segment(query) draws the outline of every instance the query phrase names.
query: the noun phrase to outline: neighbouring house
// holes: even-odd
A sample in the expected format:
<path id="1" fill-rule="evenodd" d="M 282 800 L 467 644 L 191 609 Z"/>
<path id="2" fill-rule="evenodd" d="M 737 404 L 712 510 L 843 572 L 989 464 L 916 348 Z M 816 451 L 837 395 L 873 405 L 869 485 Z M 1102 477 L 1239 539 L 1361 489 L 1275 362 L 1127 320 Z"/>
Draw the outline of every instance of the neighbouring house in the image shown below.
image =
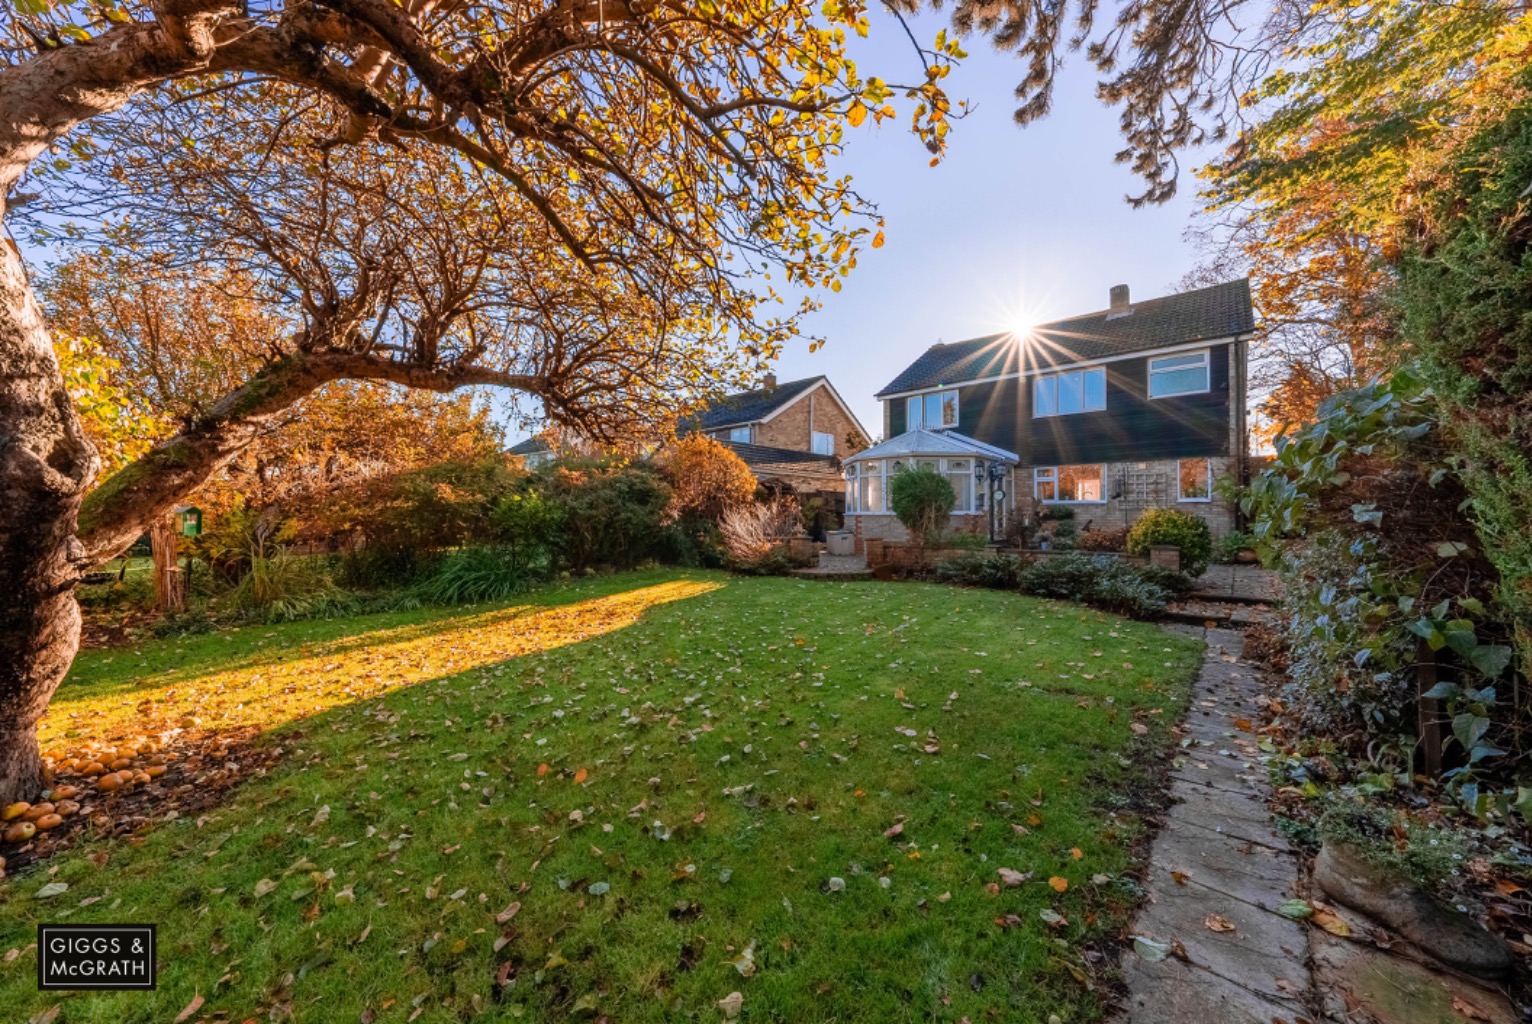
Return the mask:
<path id="1" fill-rule="evenodd" d="M 685 426 L 688 430 L 699 431 L 724 443 L 746 463 L 762 484 L 802 495 L 824 495 L 829 503 L 838 507 L 842 500 L 841 461 L 867 445 L 867 435 L 855 415 L 824 375 L 779 384 L 774 375 L 768 375 L 762 388 L 726 396 L 696 416 Z"/>
<path id="2" fill-rule="evenodd" d="M 998 538 L 1012 521 L 1029 523 L 1039 506 L 1071 506 L 1078 528 L 1113 529 L 1131 525 L 1146 508 L 1177 507 L 1205 518 L 1216 537 L 1236 528 L 1236 511 L 1215 487 L 1222 477 L 1243 482 L 1247 477 L 1246 406 L 1247 346 L 1255 327 L 1248 281 L 1239 280 L 1135 303 L 1126 284 L 1112 287 L 1107 309 L 1035 327 L 1028 335 L 1003 334 L 932 346 L 880 391 L 887 442 L 849 457 L 845 465 L 847 512 L 861 536 L 903 541 L 906 533 L 887 507 L 887 478 L 905 463 L 926 461 L 955 481 L 980 475 L 988 483 L 961 489 L 953 523 Z M 998 450 L 986 456 L 975 445 Z"/>
<path id="3" fill-rule="evenodd" d="M 520 458 L 525 469 L 534 469 L 555 460 L 557 455 L 550 443 L 540 436 L 534 436 L 511 447 L 506 454 Z"/>

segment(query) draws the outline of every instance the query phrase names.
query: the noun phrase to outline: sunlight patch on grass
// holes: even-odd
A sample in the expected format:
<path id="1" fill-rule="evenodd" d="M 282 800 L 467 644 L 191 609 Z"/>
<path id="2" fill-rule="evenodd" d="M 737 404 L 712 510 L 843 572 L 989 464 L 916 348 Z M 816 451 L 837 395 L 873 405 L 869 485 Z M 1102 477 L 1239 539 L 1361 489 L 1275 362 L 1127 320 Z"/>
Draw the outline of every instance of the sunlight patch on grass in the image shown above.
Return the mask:
<path id="1" fill-rule="evenodd" d="M 581 642 L 633 625 L 646 611 L 660 605 L 693 598 L 721 587 L 719 582 L 679 579 L 553 607 L 522 605 L 346 637 L 344 644 L 304 644 L 287 656 L 276 652 L 270 661 L 231 670 L 208 672 L 188 679 L 173 671 L 168 682 L 149 674 L 130 690 L 71 698 L 67 688 L 56 698 L 39 731 L 43 749 L 55 755 L 136 735 L 152 735 L 194 725 L 205 730 L 268 729 L 336 707 L 374 697 L 386 691 Z"/>

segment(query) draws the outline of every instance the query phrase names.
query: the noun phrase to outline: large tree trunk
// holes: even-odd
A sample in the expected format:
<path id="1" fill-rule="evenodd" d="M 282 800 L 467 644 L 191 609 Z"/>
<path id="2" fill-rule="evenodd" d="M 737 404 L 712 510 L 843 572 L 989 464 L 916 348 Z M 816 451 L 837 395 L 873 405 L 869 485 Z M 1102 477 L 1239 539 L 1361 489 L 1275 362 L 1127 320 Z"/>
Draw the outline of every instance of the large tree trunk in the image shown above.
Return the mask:
<path id="1" fill-rule="evenodd" d="M 83 495 L 99 469 L 98 457 L 85 437 L 65 388 L 46 326 L 18 252 L 8 240 L 0 239 L 0 804 L 33 797 L 43 781 L 35 727 L 73 660 L 78 644 L 81 617 L 72 588 L 87 558 L 74 533 Z M 61 46 L 0 70 L 0 222 L 10 201 L 10 191 L 30 162 L 81 122 L 118 108 L 141 90 L 205 64 L 213 53 L 212 33 L 218 18 L 237 9 L 227 0 L 180 0 L 166 9 L 163 21 L 115 26 L 88 44 Z"/>
<path id="2" fill-rule="evenodd" d="M 83 433 L 64 385 L 51 342 L 18 253 L 8 242 L 0 241 L 0 804 L 35 797 L 42 782 L 35 728 L 79 646 L 80 614 L 72 592 L 84 551 L 74 536 L 82 496 L 99 469 L 99 460 Z"/>

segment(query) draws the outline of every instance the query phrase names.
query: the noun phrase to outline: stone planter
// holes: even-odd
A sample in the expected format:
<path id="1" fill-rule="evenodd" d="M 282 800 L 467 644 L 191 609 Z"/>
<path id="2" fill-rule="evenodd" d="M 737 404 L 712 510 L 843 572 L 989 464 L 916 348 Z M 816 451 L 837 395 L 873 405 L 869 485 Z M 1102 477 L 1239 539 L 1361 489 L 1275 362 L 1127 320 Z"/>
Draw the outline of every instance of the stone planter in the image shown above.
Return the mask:
<path id="1" fill-rule="evenodd" d="M 826 542 L 828 554 L 836 556 L 849 556 L 854 554 L 855 542 L 854 534 L 850 531 L 841 530 L 826 532 Z"/>
<path id="2" fill-rule="evenodd" d="M 1181 552 L 1178 546 L 1171 545 L 1155 545 L 1150 548 L 1149 564 L 1179 572 L 1181 568 Z"/>
<path id="3" fill-rule="evenodd" d="M 1391 928 L 1425 952 L 1451 966 L 1468 973 L 1485 977 L 1497 977 L 1511 968 L 1514 962 L 1510 948 L 1497 936 L 1485 930 L 1465 914 L 1450 911 L 1414 889 L 1407 881 L 1388 875 L 1352 845 L 1327 840 L 1314 862 L 1313 879 L 1330 898 Z"/>

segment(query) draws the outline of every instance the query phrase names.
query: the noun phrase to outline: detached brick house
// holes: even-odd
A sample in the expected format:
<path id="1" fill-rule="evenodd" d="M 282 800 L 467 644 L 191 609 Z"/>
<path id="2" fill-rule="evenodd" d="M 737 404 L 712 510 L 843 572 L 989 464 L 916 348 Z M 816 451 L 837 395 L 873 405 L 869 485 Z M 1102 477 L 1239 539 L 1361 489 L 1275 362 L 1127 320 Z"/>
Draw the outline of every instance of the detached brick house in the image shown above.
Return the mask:
<path id="1" fill-rule="evenodd" d="M 1177 507 L 1207 519 L 1216 537 L 1235 528 L 1234 509 L 1219 497 L 1214 485 L 1221 477 L 1245 478 L 1247 345 L 1255 328 L 1248 281 L 1238 280 L 1134 304 L 1125 285 L 1112 287 L 1107 309 L 1042 325 L 1023 338 L 1008 333 L 931 347 L 879 392 L 888 442 L 847 459 L 847 511 L 865 536 L 903 539 L 904 532 L 887 508 L 886 478 L 905 465 L 922 462 L 950 475 L 972 473 L 977 484 L 961 491 L 954 526 L 965 516 L 985 518 L 993 530 L 1038 505 L 1071 505 L 1080 528 L 1112 529 L 1131 525 L 1146 508 Z M 941 446 L 922 439 L 946 437 Z"/>
<path id="2" fill-rule="evenodd" d="M 741 457 L 762 483 L 778 485 L 801 494 L 828 492 L 838 497 L 842 491 L 841 460 L 864 447 L 868 437 L 858 420 L 824 375 L 780 384 L 770 375 L 762 388 L 729 395 L 694 418 L 688 428 L 719 440 Z"/>

